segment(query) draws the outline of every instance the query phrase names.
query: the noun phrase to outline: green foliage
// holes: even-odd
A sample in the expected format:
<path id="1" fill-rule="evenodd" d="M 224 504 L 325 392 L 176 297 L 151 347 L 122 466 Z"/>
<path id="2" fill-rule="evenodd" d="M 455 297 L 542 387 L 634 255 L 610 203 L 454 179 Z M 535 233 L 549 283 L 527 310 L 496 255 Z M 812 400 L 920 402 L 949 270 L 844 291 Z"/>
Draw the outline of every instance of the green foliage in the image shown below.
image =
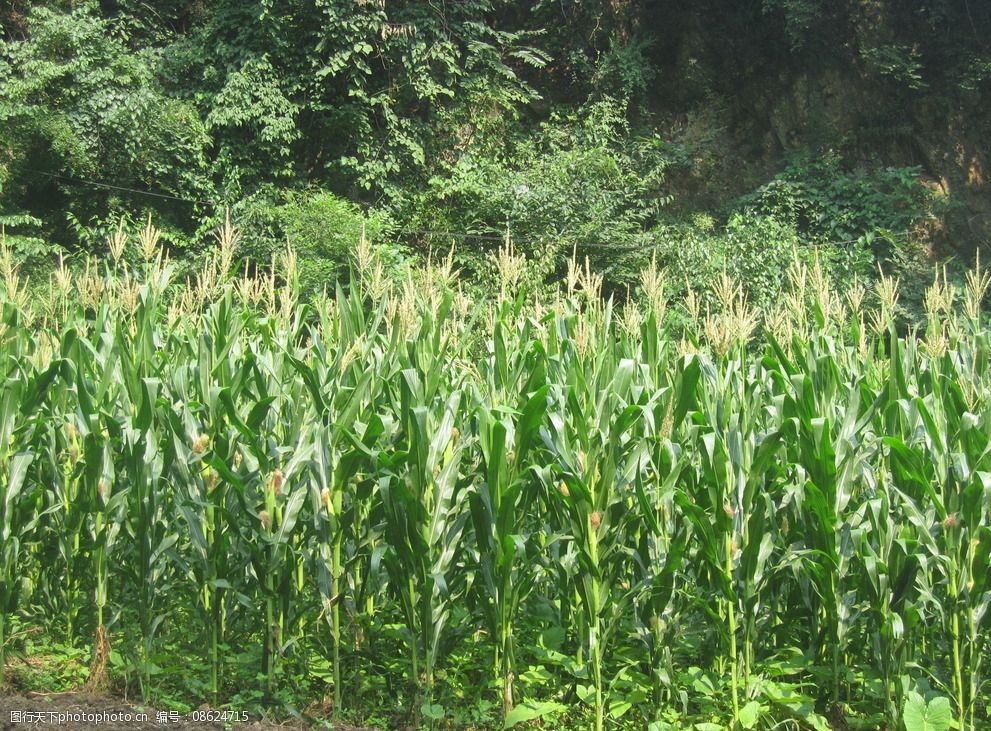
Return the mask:
<path id="1" fill-rule="evenodd" d="M 656 252 L 658 265 L 663 266 L 670 283 L 671 293 L 681 295 L 690 287 L 698 291 L 706 291 L 724 271 L 741 283 L 750 303 L 762 308 L 776 300 L 784 283 L 787 267 L 797 258 L 808 261 L 814 252 L 802 243 L 793 227 L 777 218 L 750 210 L 732 214 L 727 222 L 719 227 L 711 217 L 697 215 L 687 222 L 657 229 L 653 234 L 657 238 Z"/>
<path id="2" fill-rule="evenodd" d="M 331 290 L 338 279 L 345 280 L 348 267 L 353 259 L 352 255 L 363 235 L 374 241 L 379 241 L 385 231 L 386 221 L 381 214 L 366 215 L 358 207 L 329 193 L 319 192 L 292 197 L 280 212 L 284 232 L 289 243 L 298 253 L 302 259 L 301 284 L 305 293 L 312 294 L 324 288 Z M 384 249 L 392 254 L 388 263 L 391 269 L 399 264 L 399 252 L 394 249 Z"/>
<path id="3" fill-rule="evenodd" d="M 44 239 L 36 235 L 42 225 L 42 221 L 34 216 L 24 214 L 16 215 L 0 215 L 0 234 L 5 244 L 11 251 L 15 259 L 20 263 L 30 265 L 43 261 L 45 257 L 53 251 L 54 247 L 50 246 Z"/>
<path id="4" fill-rule="evenodd" d="M 214 136 L 227 140 L 220 153 L 220 166 L 234 174 L 238 170 L 251 170 L 261 156 L 275 165 L 268 173 L 283 178 L 292 174 L 291 157 L 292 145 L 302 137 L 297 118 L 301 111 L 300 106 L 286 96 L 281 78 L 266 54 L 258 58 L 250 58 L 237 70 L 228 75 L 223 86 L 213 99 L 210 112 L 205 121 L 207 127 Z M 234 140 L 240 141 L 244 136 L 253 141 L 252 145 L 234 144 Z"/>
<path id="5" fill-rule="evenodd" d="M 664 190 L 670 151 L 657 136 L 640 137 L 631 133 L 624 102 L 605 100 L 591 104 L 568 115 L 554 115 L 536 135 L 512 141 L 502 151 L 468 149 L 441 174 L 433 176 L 425 193 L 411 202 L 412 212 L 399 210 L 425 228 L 497 235 L 509 230 L 519 250 L 531 256 L 550 257 L 560 267 L 564 257 L 576 250 L 580 258 L 589 255 L 599 260 L 612 259 L 609 248 L 623 249 L 645 244 L 644 232 L 655 223 L 662 208 L 669 200 Z"/>
<path id="6" fill-rule="evenodd" d="M 648 57 L 653 41 L 648 38 L 635 38 L 626 43 L 612 46 L 598 61 L 592 81 L 599 94 L 628 100 L 638 107 L 644 104 L 648 97 L 648 92 L 656 76 L 656 70 Z"/>
<path id="7" fill-rule="evenodd" d="M 486 87 L 517 102 L 533 100 L 535 94 L 512 66 L 543 64 L 541 53 L 524 45 L 525 35 L 493 28 L 483 19 L 493 6 L 489 0 L 458 2 L 439 13 L 427 3 L 412 3 L 386 8 L 378 3 L 353 3 L 336 0 L 314 0 L 291 5 L 267 2 L 240 3 L 229 0 L 201 9 L 201 28 L 165 51 L 165 65 L 198 89 L 218 142 L 225 183 L 234 191 L 242 194 L 259 182 L 297 173 L 300 165 L 326 179 L 344 178 L 342 189 L 394 195 L 398 183 L 424 174 L 435 139 L 435 117 L 462 95 Z M 261 149 L 246 150 L 243 145 L 259 142 Z"/>
<path id="8" fill-rule="evenodd" d="M 401 100 L 406 108 L 420 104 L 442 104 L 454 95 L 451 85 L 464 58 L 458 40 L 441 37 L 435 21 L 415 11 L 407 17 L 388 17 L 384 7 L 369 2 L 355 9 L 335 3 L 321 3 L 321 33 L 316 50 L 321 52 L 315 72 L 316 79 L 336 90 L 343 103 L 335 109 L 329 106 L 324 108 L 331 114 L 329 125 L 352 136 L 352 142 L 344 150 L 339 164 L 365 189 L 382 189 L 405 166 L 422 169 L 426 161 L 425 138 L 420 135 L 421 127 L 415 117 L 397 114 L 395 107 Z M 399 78 L 383 85 L 372 73 L 372 63 L 380 63 Z M 473 33 L 466 25 L 457 25 L 458 31 Z"/>
<path id="9" fill-rule="evenodd" d="M 381 212 L 365 212 L 355 205 L 324 190 L 281 193 L 268 191 L 249 198 L 234 208 L 233 215 L 245 233 L 240 253 L 251 267 L 266 267 L 290 245 L 299 257 L 300 286 L 305 297 L 309 298 L 325 290 L 332 292 L 338 281 L 346 282 L 353 255 L 363 234 L 375 244 L 387 277 L 395 278 L 401 273 L 405 256 L 401 248 L 385 243 L 390 227 L 389 219 Z"/>
<path id="10" fill-rule="evenodd" d="M 792 50 L 797 50 L 806 44 L 808 33 L 820 19 L 824 9 L 822 0 L 763 0 L 763 11 L 768 14 L 780 11 L 784 18 L 784 27 L 790 42 Z"/>
<path id="11" fill-rule="evenodd" d="M 933 204 L 920 180 L 921 169 L 912 167 L 871 169 L 849 167 L 839 154 L 828 153 L 817 157 L 801 156 L 792 160 L 786 168 L 771 181 L 740 201 L 739 205 L 775 217 L 796 228 L 801 236 L 817 243 L 854 239 L 868 233 L 882 231 L 907 232 L 933 211 Z"/>
<path id="12" fill-rule="evenodd" d="M 169 266 L 149 250 L 139 268 L 124 262 L 87 276 L 81 305 L 68 285 L 39 311 L 25 309 L 16 269 L 0 259 L 0 652 L 27 647 L 33 626 L 66 639 L 35 644 L 80 663 L 72 648 L 90 640 L 125 690 L 173 704 L 299 709 L 335 725 L 505 728 L 535 720 L 556 729 L 829 729 L 823 708 L 851 727 L 975 731 L 987 725 L 986 660 L 991 627 L 991 341 L 981 307 L 991 276 L 972 271 L 959 306 L 937 302 L 925 340 L 896 334 L 890 290 L 877 311 L 835 306 L 841 296 L 811 272 L 796 276 L 774 324 L 751 336 L 735 293 L 717 295 L 739 326 L 719 335 L 719 311 L 677 334 L 665 327 L 665 295 L 654 285 L 647 308 L 631 302 L 619 313 L 596 293 L 592 274 L 550 300 L 522 301 L 511 287 L 492 299 L 466 303 L 451 272 L 433 263 L 411 286 L 373 291 L 371 277 L 301 305 L 291 285 L 267 307 L 252 297 L 257 281 L 216 282 L 168 297 Z M 772 223 L 742 216 L 719 234 L 742 248 L 753 231 L 784 237 Z M 337 211 L 338 205 L 317 193 L 303 209 Z"/>
<path id="13" fill-rule="evenodd" d="M 799 156 L 770 182 L 739 200 L 737 205 L 744 210 L 754 210 L 794 228 L 800 241 L 813 244 L 841 284 L 873 277 L 880 262 L 889 271 L 907 282 L 907 303 L 917 314 L 928 275 L 925 252 L 915 233 L 916 228 L 942 211 L 946 205 L 920 182 L 920 170 L 914 167 L 870 169 L 848 167 L 839 155 L 830 153 L 819 157 Z"/>
<path id="14" fill-rule="evenodd" d="M 954 193 L 980 181 L 981 93 L 988 77 L 986 51 L 978 41 L 991 27 L 987 8 L 930 1 L 915 9 L 887 1 L 865 5 L 789 0 L 703 5 L 564 0 L 387 3 L 344 0 L 266 0 L 65 2 L 8 3 L 0 12 L 4 28 L 0 59 L 0 209 L 42 221 L 17 245 L 40 261 L 50 246 L 94 251 L 115 220 L 154 210 L 173 250 L 201 251 L 225 206 L 255 210 L 286 205 L 291 191 L 322 190 L 389 210 L 405 241 L 435 251 L 451 243 L 416 231 L 437 230 L 500 236 L 508 229 L 533 263 L 533 284 L 564 275 L 563 257 L 575 249 L 604 274 L 610 292 L 632 287 L 646 247 L 692 224 L 659 213 L 677 195 L 678 211 L 736 212 L 728 203 L 777 166 L 781 150 L 842 149 L 844 154 L 799 155 L 770 183 L 741 202 L 815 243 L 854 240 L 846 249 L 821 248 L 844 278 L 874 270 L 872 259 L 893 262 L 923 255 L 900 234 L 937 209 L 916 183 L 915 167 L 854 167 L 852 159 L 925 162 L 927 171 L 951 181 Z M 758 271 L 756 246 L 789 238 L 721 215 L 751 263 L 740 262 L 739 271 Z M 462 243 L 457 261 L 483 288 L 491 282 L 488 252 L 498 242 L 488 238 Z M 957 154 L 927 141 L 945 138 L 951 108 L 976 124 L 951 121 Z M 716 244 L 689 230 L 686 246 L 703 252 Z M 700 260 L 697 277 L 704 280 L 712 266 Z M 917 114 L 902 113 L 910 91 Z M 332 268 L 323 267 L 312 281 L 329 279 Z M 773 287 L 774 273 L 753 290 Z M 947 166 L 969 182 L 958 186 Z M 283 224 L 269 226 L 280 240 Z"/>
<path id="15" fill-rule="evenodd" d="M 982 54 L 974 54 L 964 59 L 963 71 L 958 82 L 961 88 L 967 91 L 977 91 L 991 79 L 991 58 Z"/>
<path id="16" fill-rule="evenodd" d="M 795 231 L 791 226 L 772 217 L 746 213 L 734 214 L 727 223 L 718 248 L 723 252 L 726 270 L 743 284 L 754 306 L 763 307 L 777 298 L 785 283 L 785 271 L 799 254 L 799 242 Z"/>
<path id="17" fill-rule="evenodd" d="M 913 691 L 906 696 L 903 715 L 906 731 L 946 731 L 953 726 L 953 716 L 949 699 L 941 696 L 934 698 L 927 702 L 921 695 Z"/>
<path id="18" fill-rule="evenodd" d="M 85 223 L 123 213 L 137 201 L 155 204 L 161 214 L 208 215 L 199 204 L 96 188 L 75 181 L 79 178 L 197 201 L 234 201 L 254 195 L 268 184 L 298 181 L 303 170 L 340 190 L 397 194 L 399 181 L 407 184 L 427 174 L 434 152 L 450 143 L 447 135 L 437 135 L 438 119 L 464 98 L 485 93 L 509 110 L 537 97 L 517 68 L 542 66 L 547 56 L 525 44 L 529 34 L 495 29 L 481 18 L 492 8 L 488 0 L 457 3 L 440 17 L 424 2 L 386 11 L 378 5 L 315 0 L 287 5 L 262 2 L 176 3 L 151 16 L 141 4 L 124 3 L 113 15 L 94 2 L 81 3 L 68 13 L 41 3 L 29 13 L 25 37 L 4 41 L 0 54 L 0 144 L 13 158 L 3 196 L 6 208 L 26 208 L 60 239 L 70 239 L 61 219 L 66 210 Z M 172 18 L 173 30 L 151 28 L 154 19 Z M 37 170 L 59 174 L 62 178 L 39 177 Z M 201 231 L 187 232 L 190 237 L 202 239 Z"/>
<path id="19" fill-rule="evenodd" d="M 895 45 L 883 45 L 861 49 L 861 56 L 869 67 L 878 74 L 889 78 L 909 89 L 917 91 L 928 87 L 922 75 L 923 67 L 917 50 L 910 47 Z"/>
<path id="20" fill-rule="evenodd" d="M 152 73 L 156 51 L 133 51 L 109 21 L 99 17 L 95 4 L 84 3 L 67 15 L 39 6 L 28 17 L 29 34 L 25 40 L 2 42 L 0 53 L 0 144 L 11 151 L 10 183 L 3 188 L 3 201 L 25 208 L 45 222 L 47 232 L 59 230 L 52 224 L 67 210 L 84 220 L 126 210 L 136 200 L 118 192 L 113 199 L 93 195 L 93 189 L 38 174 L 53 173 L 88 179 L 109 180 L 119 186 L 150 189 L 180 197 L 201 198 L 208 194 L 208 183 L 203 174 L 209 140 L 196 109 L 187 102 L 166 96 Z M 188 220 L 190 209 L 184 205 L 181 218 Z"/>

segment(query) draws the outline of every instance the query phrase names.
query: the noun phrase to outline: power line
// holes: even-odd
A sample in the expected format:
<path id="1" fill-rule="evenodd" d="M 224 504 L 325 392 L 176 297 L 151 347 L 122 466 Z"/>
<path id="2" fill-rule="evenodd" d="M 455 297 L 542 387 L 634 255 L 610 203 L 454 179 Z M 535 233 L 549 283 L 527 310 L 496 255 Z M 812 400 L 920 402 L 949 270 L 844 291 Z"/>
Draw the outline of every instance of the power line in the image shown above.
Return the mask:
<path id="1" fill-rule="evenodd" d="M 195 204 L 216 205 L 214 200 L 202 200 L 186 198 L 169 194 L 148 191 L 91 180 L 79 178 L 28 168 L 21 168 L 35 174 L 76 184 L 130 193 L 134 194 Z"/>
<path id="2" fill-rule="evenodd" d="M 107 183 L 102 181 L 89 180 L 30 168 L 21 169 L 43 176 L 75 184 L 94 187 L 192 204 L 217 205 L 216 201 L 210 200 L 193 199 Z M 397 233 L 430 236 L 441 236 L 464 240 L 469 239 L 502 243 L 506 241 L 506 234 L 494 231 L 486 233 L 459 232 L 425 229 L 403 228 Z M 598 242 L 570 242 L 570 246 L 576 246 L 583 249 L 598 249 L 618 253 L 630 253 L 653 250 L 668 244 L 668 240 L 659 240 L 644 244 L 610 244 Z M 804 245 L 817 248 L 831 246 L 844 246 L 859 242 L 863 237 L 845 240 L 822 242 L 806 242 Z M 910 231 L 894 232 L 898 236 L 909 235 Z M 522 242 L 532 247 L 534 242 Z"/>
<path id="3" fill-rule="evenodd" d="M 564 245 L 569 247 L 576 246 L 582 249 L 600 249 L 618 253 L 632 253 L 642 251 L 649 251 L 666 245 L 671 242 L 665 239 L 651 242 L 646 244 L 612 244 L 597 242 L 569 242 Z M 416 234 L 430 236 L 443 236 L 458 239 L 472 239 L 497 242 L 501 243 L 506 241 L 506 235 L 495 233 L 466 233 L 450 231 L 404 228 L 396 232 L 402 234 Z M 807 241 L 803 242 L 806 247 L 820 248 L 832 246 L 845 246 L 863 241 L 864 236 L 845 240 L 818 242 Z M 897 236 L 909 235 L 911 231 L 891 232 Z M 517 239 L 513 238 L 510 231 L 511 239 L 517 243 L 522 243 Z M 531 247 L 534 242 L 521 242 Z"/>
<path id="4" fill-rule="evenodd" d="M 436 230 L 417 229 L 409 228 L 401 228 L 398 233 L 427 235 L 438 236 L 447 236 L 457 238 L 466 239 L 489 240 L 493 241 L 504 242 L 506 238 L 505 234 L 487 233 L 456 232 Z"/>
<path id="5" fill-rule="evenodd" d="M 470 239 L 488 241 L 500 244 L 506 242 L 506 234 L 490 233 L 475 233 L 403 228 L 396 233 L 403 234 L 416 234 L 430 236 L 441 236 L 459 239 Z M 591 248 L 606 249 L 617 252 L 647 250 L 664 245 L 664 241 L 654 242 L 646 245 L 626 244 L 609 244 L 598 242 L 588 242 L 580 243 L 571 241 L 564 244 L 569 247 L 574 246 L 584 249 Z M 510 237 L 513 242 L 533 246 L 533 242 L 522 241 L 514 237 L 510 230 Z"/>

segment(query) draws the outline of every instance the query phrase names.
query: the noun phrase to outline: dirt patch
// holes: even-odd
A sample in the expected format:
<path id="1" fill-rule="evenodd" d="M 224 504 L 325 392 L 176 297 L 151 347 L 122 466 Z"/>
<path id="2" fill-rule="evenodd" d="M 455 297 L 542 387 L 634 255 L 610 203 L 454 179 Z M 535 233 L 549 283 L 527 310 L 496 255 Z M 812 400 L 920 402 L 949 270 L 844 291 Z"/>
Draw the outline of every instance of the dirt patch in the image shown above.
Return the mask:
<path id="1" fill-rule="evenodd" d="M 221 731 L 225 728 L 221 712 L 200 711 L 182 714 L 163 711 L 102 696 L 81 693 L 6 695 L 0 692 L 0 731 L 33 731 L 37 729 L 60 728 L 69 731 Z M 298 720 L 281 723 L 251 719 L 245 721 L 235 720 L 229 713 L 226 727 L 239 731 L 295 731 L 310 728 Z"/>

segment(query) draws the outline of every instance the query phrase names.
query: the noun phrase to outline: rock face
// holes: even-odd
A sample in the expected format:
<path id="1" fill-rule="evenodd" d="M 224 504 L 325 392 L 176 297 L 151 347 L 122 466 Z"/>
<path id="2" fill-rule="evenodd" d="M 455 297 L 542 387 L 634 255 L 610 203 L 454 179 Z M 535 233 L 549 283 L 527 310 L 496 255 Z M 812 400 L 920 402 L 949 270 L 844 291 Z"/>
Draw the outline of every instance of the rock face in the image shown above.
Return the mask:
<path id="1" fill-rule="evenodd" d="M 706 186 L 723 187 L 727 195 L 734 194 L 732 179 L 759 178 L 793 151 L 835 150 L 849 160 L 876 167 L 919 166 L 930 189 L 952 202 L 933 231 L 935 248 L 950 246 L 968 256 L 991 237 L 991 151 L 985 141 L 991 137 L 991 79 L 991 62 L 979 45 L 982 31 L 991 27 L 991 4 L 970 4 L 970 13 L 945 9 L 945 18 L 915 5 L 882 0 L 860 3 L 810 3 L 797 0 L 765 0 L 758 9 L 716 0 L 706 0 L 676 10 L 645 4 L 643 28 L 665 28 L 651 51 L 657 70 L 657 87 L 651 92 L 656 104 L 684 127 L 707 111 L 716 156 L 733 160 L 713 167 Z"/>

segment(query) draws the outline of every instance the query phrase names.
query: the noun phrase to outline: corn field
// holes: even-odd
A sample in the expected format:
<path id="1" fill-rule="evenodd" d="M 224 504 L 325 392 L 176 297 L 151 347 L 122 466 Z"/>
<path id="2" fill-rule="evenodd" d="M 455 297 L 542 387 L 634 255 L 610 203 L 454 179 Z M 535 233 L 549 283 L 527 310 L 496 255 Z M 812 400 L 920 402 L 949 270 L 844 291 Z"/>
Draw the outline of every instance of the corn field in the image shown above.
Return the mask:
<path id="1" fill-rule="evenodd" d="M 404 281 L 388 280 L 369 245 L 360 246 L 351 285 L 305 305 L 297 301 L 291 251 L 270 275 L 230 272 L 237 232 L 225 225 L 215 259 L 178 295 L 151 225 L 139 236 L 139 264 L 123 264 L 124 234 L 112 238 L 108 262 L 79 275 L 60 268 L 45 303 L 30 302 L 21 276 L 6 255 L 0 273 L 0 668 L 12 672 L 20 628 L 33 626 L 89 653 L 92 686 L 120 675 L 147 699 L 169 680 L 161 646 L 182 637 L 209 703 L 221 707 L 245 678 L 239 653 L 253 651 L 250 679 L 264 697 L 275 697 L 301 677 L 319 677 L 326 691 L 325 716 L 360 722 L 368 710 L 368 689 L 386 675 L 395 718 L 424 727 L 496 727 L 551 722 L 565 728 L 961 730 L 991 729 L 991 369 L 991 337 L 980 308 L 990 279 L 976 269 L 959 288 L 938 277 L 926 296 L 927 325 L 906 334 L 896 330 L 897 283 L 881 276 L 876 286 L 835 293 L 817 265 L 794 265 L 789 288 L 766 315 L 750 310 L 738 285 L 728 279 L 676 306 L 665 298 L 663 272 L 648 268 L 636 297 L 622 307 L 602 298 L 596 273 L 574 265 L 556 297 L 515 296 L 523 264 L 508 248 L 496 263 L 505 287 L 492 302 L 472 302 L 461 292 L 450 261 L 433 262 Z M 467 687 L 491 705 L 481 721 L 455 721 Z M 669 327 L 675 308 L 685 327 Z"/>

